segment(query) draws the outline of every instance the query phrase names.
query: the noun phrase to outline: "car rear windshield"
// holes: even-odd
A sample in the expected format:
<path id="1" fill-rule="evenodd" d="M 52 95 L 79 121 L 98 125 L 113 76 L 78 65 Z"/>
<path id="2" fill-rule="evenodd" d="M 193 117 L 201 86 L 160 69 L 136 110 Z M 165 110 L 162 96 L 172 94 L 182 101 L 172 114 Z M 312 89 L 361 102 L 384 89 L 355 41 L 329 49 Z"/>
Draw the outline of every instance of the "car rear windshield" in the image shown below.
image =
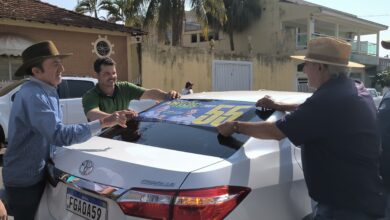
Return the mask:
<path id="1" fill-rule="evenodd" d="M 224 122 L 236 120 L 243 121 L 256 121 L 265 120 L 273 112 L 260 111 L 255 108 L 255 103 L 249 102 L 228 101 L 216 100 L 175 100 L 162 103 L 149 109 L 140 113 L 138 119 L 127 123 L 127 128 L 122 128 L 118 126 L 114 127 L 103 132 L 100 136 L 102 137 L 146 145 L 186 152 L 224 158 L 228 158 L 238 150 L 250 137 L 240 134 L 235 134 L 227 138 L 219 135 L 215 127 Z"/>

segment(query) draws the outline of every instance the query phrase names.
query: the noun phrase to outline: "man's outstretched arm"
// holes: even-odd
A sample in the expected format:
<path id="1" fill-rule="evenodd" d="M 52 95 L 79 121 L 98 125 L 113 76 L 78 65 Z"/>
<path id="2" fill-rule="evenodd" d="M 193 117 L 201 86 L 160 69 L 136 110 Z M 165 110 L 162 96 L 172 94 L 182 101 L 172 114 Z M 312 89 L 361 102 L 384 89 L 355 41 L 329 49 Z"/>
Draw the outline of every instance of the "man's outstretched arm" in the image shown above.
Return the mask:
<path id="1" fill-rule="evenodd" d="M 141 99 L 152 99 L 158 101 L 162 101 L 167 100 L 176 99 L 180 98 L 180 94 L 174 90 L 172 90 L 168 92 L 158 89 L 147 89 L 145 91 L 140 98 Z"/>

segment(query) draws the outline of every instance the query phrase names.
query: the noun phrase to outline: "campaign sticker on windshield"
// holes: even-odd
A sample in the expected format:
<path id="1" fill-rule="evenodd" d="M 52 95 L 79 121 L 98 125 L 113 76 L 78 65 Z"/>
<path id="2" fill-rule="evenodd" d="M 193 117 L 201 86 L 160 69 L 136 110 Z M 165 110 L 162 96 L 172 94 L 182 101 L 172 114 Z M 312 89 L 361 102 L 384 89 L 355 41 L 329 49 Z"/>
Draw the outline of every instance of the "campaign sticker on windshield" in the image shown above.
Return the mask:
<path id="1" fill-rule="evenodd" d="M 237 101 L 215 100 L 175 100 L 171 101 L 165 102 L 139 114 L 139 119 L 142 121 L 162 121 L 179 124 L 196 125 L 215 127 L 225 122 L 235 120 L 247 112 L 255 109 L 254 103 Z"/>

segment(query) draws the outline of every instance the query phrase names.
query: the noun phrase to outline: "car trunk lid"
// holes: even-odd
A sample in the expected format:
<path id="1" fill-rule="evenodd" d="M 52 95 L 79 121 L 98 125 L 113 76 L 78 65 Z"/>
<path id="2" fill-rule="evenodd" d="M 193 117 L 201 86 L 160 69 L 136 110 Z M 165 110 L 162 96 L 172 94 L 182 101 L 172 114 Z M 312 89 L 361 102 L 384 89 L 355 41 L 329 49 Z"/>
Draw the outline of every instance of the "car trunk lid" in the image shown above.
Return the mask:
<path id="1" fill-rule="evenodd" d="M 131 143 L 114 140 L 98 137 L 94 137 L 85 143 L 73 145 L 71 147 L 57 148 L 56 155 L 54 159 L 55 166 L 62 171 L 80 178 L 87 179 L 93 182 L 118 187 L 124 189 L 128 189 L 134 187 L 175 189 L 179 188 L 181 184 L 190 172 L 210 165 L 219 162 L 222 158 L 173 150 L 150 146 Z"/>

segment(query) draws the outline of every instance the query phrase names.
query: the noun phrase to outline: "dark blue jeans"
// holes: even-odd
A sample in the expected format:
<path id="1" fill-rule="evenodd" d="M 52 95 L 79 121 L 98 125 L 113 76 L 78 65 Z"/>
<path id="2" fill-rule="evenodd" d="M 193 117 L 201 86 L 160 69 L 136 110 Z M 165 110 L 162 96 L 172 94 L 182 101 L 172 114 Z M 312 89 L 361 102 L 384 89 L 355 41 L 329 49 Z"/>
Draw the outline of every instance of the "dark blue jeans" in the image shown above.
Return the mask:
<path id="1" fill-rule="evenodd" d="M 14 216 L 14 220 L 34 220 L 34 217 L 37 210 L 43 193 L 45 188 L 46 181 L 42 181 L 34 185 L 27 187 L 9 187 L 5 186 L 6 192 L 6 196 L 10 213 Z"/>
<path id="2" fill-rule="evenodd" d="M 368 215 L 362 212 L 344 209 L 340 209 L 330 206 L 323 204 L 318 203 L 315 207 L 314 210 L 314 215 L 313 219 L 316 220 L 376 220 L 377 218 Z"/>

